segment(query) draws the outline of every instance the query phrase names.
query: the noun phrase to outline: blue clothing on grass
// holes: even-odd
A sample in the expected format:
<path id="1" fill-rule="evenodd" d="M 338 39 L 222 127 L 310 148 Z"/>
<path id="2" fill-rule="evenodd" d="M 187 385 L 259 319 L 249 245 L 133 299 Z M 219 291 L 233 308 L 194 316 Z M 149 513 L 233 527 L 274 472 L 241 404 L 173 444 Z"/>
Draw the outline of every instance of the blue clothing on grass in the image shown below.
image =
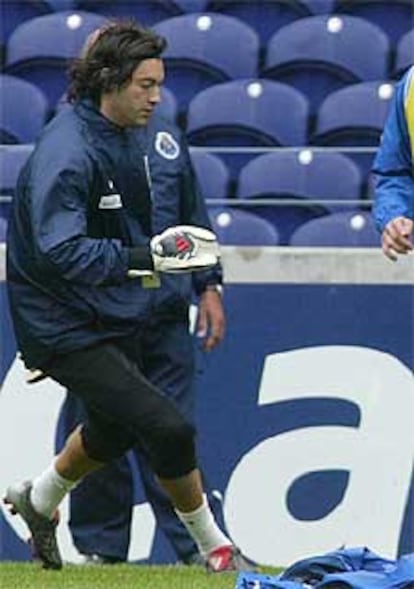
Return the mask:
<path id="1" fill-rule="evenodd" d="M 305 558 L 288 567 L 284 572 L 277 576 L 263 575 L 256 573 L 239 573 L 235 589 L 380 589 L 414 589 L 414 554 L 406 555 L 402 557 L 397 561 L 380 556 L 366 547 L 361 548 L 346 548 L 320 555 Z"/>

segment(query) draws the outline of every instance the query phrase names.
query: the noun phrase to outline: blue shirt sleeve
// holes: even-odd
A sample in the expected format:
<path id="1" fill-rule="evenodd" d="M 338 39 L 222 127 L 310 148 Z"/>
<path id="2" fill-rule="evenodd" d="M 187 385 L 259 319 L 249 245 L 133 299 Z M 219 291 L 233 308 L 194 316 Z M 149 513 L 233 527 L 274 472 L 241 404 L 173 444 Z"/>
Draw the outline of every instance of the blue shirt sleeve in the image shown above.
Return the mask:
<path id="1" fill-rule="evenodd" d="M 373 214 L 378 229 L 382 232 L 387 224 L 394 218 L 401 216 L 414 218 L 414 187 L 413 168 L 409 129 L 407 121 L 406 111 L 407 107 L 414 108 L 414 101 L 407 103 L 407 96 L 414 91 L 412 82 L 413 78 L 413 70 L 410 70 L 404 77 L 397 86 L 383 134 L 378 152 L 373 165 L 373 170 L 375 185 L 375 192 Z"/>

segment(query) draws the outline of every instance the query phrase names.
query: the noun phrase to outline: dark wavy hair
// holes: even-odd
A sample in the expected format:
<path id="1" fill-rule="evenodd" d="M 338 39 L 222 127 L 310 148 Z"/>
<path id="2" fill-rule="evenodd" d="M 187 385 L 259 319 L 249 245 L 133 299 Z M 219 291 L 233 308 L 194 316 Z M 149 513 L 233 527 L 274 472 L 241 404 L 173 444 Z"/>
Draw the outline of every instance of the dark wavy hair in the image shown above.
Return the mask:
<path id="1" fill-rule="evenodd" d="M 96 31 L 88 39 L 81 56 L 73 61 L 69 70 L 70 83 L 67 96 L 70 103 L 82 98 L 89 98 L 98 104 L 102 93 L 121 88 L 130 80 L 134 71 L 144 59 L 160 58 L 166 47 L 166 40 L 153 32 L 132 21 L 126 22 L 113 22 Z"/>

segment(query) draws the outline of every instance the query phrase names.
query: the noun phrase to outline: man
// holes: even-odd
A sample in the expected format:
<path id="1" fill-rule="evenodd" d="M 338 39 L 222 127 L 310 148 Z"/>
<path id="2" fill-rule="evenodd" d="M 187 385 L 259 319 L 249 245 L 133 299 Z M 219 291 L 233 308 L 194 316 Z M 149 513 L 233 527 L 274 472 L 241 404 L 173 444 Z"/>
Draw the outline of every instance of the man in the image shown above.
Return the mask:
<path id="1" fill-rule="evenodd" d="M 71 71 L 70 97 L 75 108 L 62 111 L 46 128 L 19 179 L 9 229 L 7 253 L 9 297 L 17 341 L 27 367 L 37 368 L 82 398 L 89 420 L 73 431 L 53 463 L 33 481 L 9 487 L 5 499 L 13 511 L 20 514 L 31 531 L 34 547 L 44 567 L 59 569 L 62 563 L 55 536 L 58 504 L 87 474 L 139 444 L 158 480 L 212 572 L 247 568 L 245 560 L 217 525 L 206 500 L 195 453 L 194 429 L 162 391 L 152 385 L 141 372 L 143 323 L 152 313 L 156 288 L 166 273 L 213 268 L 218 260 L 217 245 L 205 219 L 204 228 L 189 225 L 170 228 L 152 238 L 151 215 L 151 173 L 138 130 L 147 125 L 159 99 L 164 70 L 161 57 L 166 41 L 135 24 L 113 24 L 101 32 L 84 57 L 77 60 Z M 192 219 L 200 202 L 165 202 L 162 206 L 182 209 L 181 219 Z M 158 148 L 170 154 L 179 148 L 167 133 L 158 135 Z"/>
<path id="2" fill-rule="evenodd" d="M 414 147 L 414 68 L 412 67 L 397 85 L 396 90 L 382 138 L 381 144 L 374 163 L 373 170 L 375 177 L 375 194 L 374 215 L 376 223 L 382 235 L 382 248 L 385 255 L 394 262 L 401 255 L 409 253 L 413 248 L 412 239 L 414 224 L 414 176 L 413 169 Z"/>
<path id="3" fill-rule="evenodd" d="M 134 500 L 132 463 L 138 466 L 146 497 L 151 505 L 158 525 L 169 541 L 179 561 L 185 564 L 201 564 L 202 560 L 193 541 L 176 515 L 168 498 L 160 487 L 138 446 L 130 457 L 124 456 L 92 474 L 71 494 L 70 529 L 75 546 L 86 558 L 86 562 L 109 564 L 127 560 Z M 190 423 L 194 422 L 194 392 L 195 366 L 193 337 L 189 334 L 188 311 L 192 286 L 195 294 L 199 294 L 199 312 L 197 330 L 206 352 L 214 348 L 222 339 L 224 332 L 224 314 L 220 291 L 221 273 L 219 265 L 210 271 L 192 273 L 192 285 L 185 274 L 165 276 L 158 289 L 154 290 L 152 315 L 142 323 L 142 372 L 149 381 L 167 394 Z M 183 196 L 190 202 L 200 200 L 187 153 L 183 165 L 188 177 L 184 187 L 176 160 L 183 157 L 182 150 L 172 147 L 186 145 L 177 126 L 154 113 L 146 127 L 146 150 L 152 182 L 152 228 L 159 233 L 170 225 L 187 221 L 182 219 L 178 204 Z M 62 412 L 62 424 L 66 435 L 84 418 L 81 400 L 76 395 L 68 394 Z M 215 519 L 220 516 L 221 504 L 209 495 Z M 165 137 L 165 148 L 158 143 L 160 135 Z M 169 202 L 177 202 L 177 207 L 165 206 Z M 199 221 L 205 222 L 205 210 Z"/>

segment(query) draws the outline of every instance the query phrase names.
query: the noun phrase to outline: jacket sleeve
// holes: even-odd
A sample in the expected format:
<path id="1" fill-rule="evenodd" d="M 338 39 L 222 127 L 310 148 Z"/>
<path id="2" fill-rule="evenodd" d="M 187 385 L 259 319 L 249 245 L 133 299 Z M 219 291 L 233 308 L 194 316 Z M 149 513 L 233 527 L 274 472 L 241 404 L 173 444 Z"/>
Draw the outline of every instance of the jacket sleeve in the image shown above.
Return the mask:
<path id="1" fill-rule="evenodd" d="M 87 236 L 87 209 L 94 175 L 90 166 L 64 162 L 51 167 L 49 155 L 43 149 L 34 162 L 30 182 L 28 203 L 32 227 L 36 259 L 41 269 L 49 274 L 75 283 L 95 285 L 104 284 L 115 284 L 126 280 L 128 264 L 128 249 L 124 248 L 119 240 L 92 238 Z"/>
<path id="2" fill-rule="evenodd" d="M 212 230 L 211 224 L 204 198 L 199 187 L 191 161 L 187 145 L 183 140 L 181 147 L 184 159 L 184 171 L 182 177 L 182 181 L 181 192 L 183 196 L 182 200 L 183 204 L 181 213 L 181 217 L 184 223 L 203 227 Z M 222 284 L 223 280 L 223 269 L 219 262 L 216 266 L 208 270 L 199 271 L 192 274 L 193 284 L 193 288 L 197 295 L 201 294 L 210 285 Z"/>
<path id="3" fill-rule="evenodd" d="M 373 167 L 375 186 L 375 192 L 373 213 L 377 227 L 382 232 L 386 225 L 395 217 L 402 216 L 413 218 L 414 214 L 414 181 L 412 167 L 412 146 L 414 138 L 414 69 L 413 67 L 397 86 L 376 158 Z"/>

